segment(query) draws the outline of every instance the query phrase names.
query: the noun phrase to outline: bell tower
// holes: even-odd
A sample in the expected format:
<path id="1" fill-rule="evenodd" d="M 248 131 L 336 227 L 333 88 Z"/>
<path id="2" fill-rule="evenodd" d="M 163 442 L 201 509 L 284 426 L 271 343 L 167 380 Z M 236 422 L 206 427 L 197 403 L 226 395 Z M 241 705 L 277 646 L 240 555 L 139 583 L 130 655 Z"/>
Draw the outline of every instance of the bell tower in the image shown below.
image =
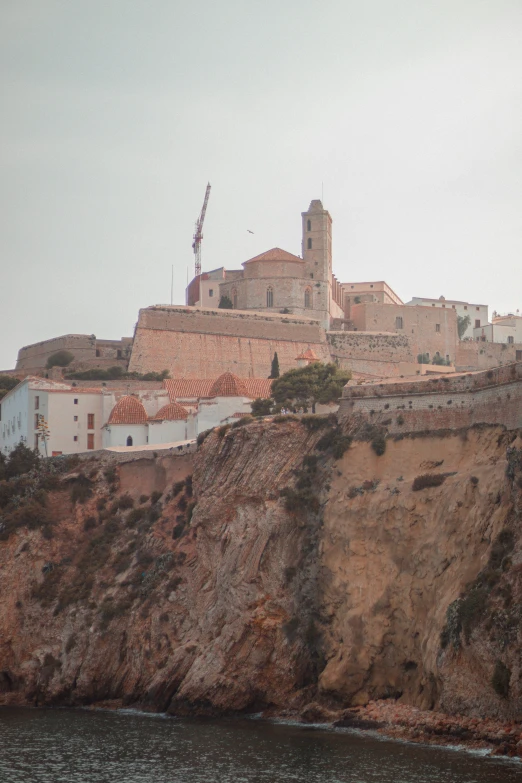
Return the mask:
<path id="1" fill-rule="evenodd" d="M 302 213 L 302 257 L 306 264 L 306 277 L 315 280 L 330 284 L 332 276 L 332 219 L 328 211 L 324 209 L 321 200 L 312 200 L 307 212 Z"/>

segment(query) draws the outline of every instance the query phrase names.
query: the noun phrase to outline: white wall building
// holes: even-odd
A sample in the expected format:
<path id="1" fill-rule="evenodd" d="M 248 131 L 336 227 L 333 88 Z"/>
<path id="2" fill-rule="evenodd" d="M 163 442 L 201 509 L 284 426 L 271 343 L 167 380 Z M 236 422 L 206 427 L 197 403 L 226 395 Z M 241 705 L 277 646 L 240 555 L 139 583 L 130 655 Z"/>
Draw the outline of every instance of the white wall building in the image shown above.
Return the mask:
<path id="1" fill-rule="evenodd" d="M 488 305 L 480 304 L 476 304 L 455 300 L 449 300 L 442 296 L 437 299 L 414 297 L 406 305 L 447 308 L 456 310 L 457 316 L 466 317 L 468 314 L 470 318 L 470 323 L 463 335 L 462 339 L 468 338 L 473 339 L 474 335 L 474 329 L 482 326 L 488 324 Z"/>
<path id="2" fill-rule="evenodd" d="M 103 415 L 102 391 L 97 389 L 81 389 L 35 377 L 28 377 L 6 395 L 0 402 L 0 448 L 4 454 L 9 453 L 19 442 L 23 442 L 30 448 L 35 448 L 44 456 L 77 453 L 101 448 L 101 427 Z M 41 416 L 47 424 L 49 432 L 49 439 L 44 439 L 41 434 L 40 422 Z"/>
<path id="3" fill-rule="evenodd" d="M 486 324 L 473 330 L 474 339 L 478 341 L 511 344 L 522 344 L 522 317 L 510 314 L 506 316 L 498 316 L 493 318 L 491 323 Z"/>

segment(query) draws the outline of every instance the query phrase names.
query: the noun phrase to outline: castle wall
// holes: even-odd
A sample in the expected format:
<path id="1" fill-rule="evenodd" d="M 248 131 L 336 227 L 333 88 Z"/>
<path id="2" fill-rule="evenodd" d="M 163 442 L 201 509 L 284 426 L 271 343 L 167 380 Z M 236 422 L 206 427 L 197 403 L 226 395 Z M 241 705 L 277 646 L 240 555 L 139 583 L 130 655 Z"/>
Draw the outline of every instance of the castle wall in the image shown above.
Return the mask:
<path id="1" fill-rule="evenodd" d="M 119 340 L 97 340 L 95 335 L 88 335 L 68 334 L 23 347 L 19 350 L 16 367 L 16 372 L 23 371 L 36 372 L 45 368 L 48 359 L 57 352 L 63 350 L 70 352 L 74 355 L 74 360 L 68 368 L 70 370 L 80 370 L 92 368 L 104 368 L 117 365 L 126 367 L 132 344 L 132 338 L 123 338 Z"/>
<path id="2" fill-rule="evenodd" d="M 456 363 L 457 370 L 466 370 L 487 369 L 508 364 L 522 360 L 522 344 L 506 344 L 470 341 L 460 341 L 457 346 Z"/>
<path id="3" fill-rule="evenodd" d="M 173 378 L 215 378 L 228 369 L 241 377 L 269 377 L 274 352 L 278 353 L 280 372 L 296 368 L 296 356 L 310 346 L 322 362 L 329 362 L 330 356 L 324 331 L 316 321 L 282 316 L 232 310 L 201 310 L 184 307 L 155 306 L 140 311 L 130 363 L 129 370 L 143 373 L 168 369 Z"/>
<path id="4" fill-rule="evenodd" d="M 522 428 L 522 362 L 484 372 L 402 383 L 388 383 L 345 387 L 339 410 L 339 417 L 344 420 L 355 414 L 364 414 L 372 423 L 385 425 L 391 433 L 417 432 L 441 429 L 458 429 L 481 423 L 503 425 L 510 429 Z"/>
<path id="5" fill-rule="evenodd" d="M 412 363 L 416 362 L 409 339 L 406 335 L 388 333 L 331 331 L 326 334 L 332 360 L 337 362 L 342 369 L 351 369 L 356 372 L 380 376 L 395 376 L 403 373 L 403 363 Z"/>

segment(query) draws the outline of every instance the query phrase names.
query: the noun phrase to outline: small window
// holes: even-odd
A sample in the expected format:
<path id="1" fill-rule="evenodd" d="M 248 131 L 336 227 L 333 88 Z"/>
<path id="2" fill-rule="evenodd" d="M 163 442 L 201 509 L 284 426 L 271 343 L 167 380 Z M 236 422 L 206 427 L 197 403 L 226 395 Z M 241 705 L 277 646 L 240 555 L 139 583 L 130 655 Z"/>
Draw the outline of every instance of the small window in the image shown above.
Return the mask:
<path id="1" fill-rule="evenodd" d="M 133 440 L 132 436 L 129 435 L 126 440 L 126 446 L 128 447 L 133 445 Z"/>
<path id="2" fill-rule="evenodd" d="M 122 358 L 122 352 L 119 348 L 117 351 L 117 357 L 118 359 Z"/>
<path id="3" fill-rule="evenodd" d="M 373 288 L 375 286 L 372 284 L 370 284 L 370 288 Z"/>
<path id="4" fill-rule="evenodd" d="M 73 418 L 74 422 L 78 422 L 78 416 L 74 416 Z"/>
<path id="5" fill-rule="evenodd" d="M 454 305 L 452 305 L 452 309 L 456 309 L 456 306 Z"/>
<path id="6" fill-rule="evenodd" d="M 508 336 L 508 342 L 509 344 L 513 344 L 514 342 L 514 337 L 512 336 Z"/>
<path id="7" fill-rule="evenodd" d="M 467 310 L 468 308 L 466 304 L 464 307 L 464 310 Z"/>
<path id="8" fill-rule="evenodd" d="M 522 360 L 522 350 L 516 350 L 516 360 L 518 361 Z"/>
<path id="9" fill-rule="evenodd" d="M 73 402 L 76 406 L 78 403 L 78 398 L 74 398 Z"/>
<path id="10" fill-rule="evenodd" d="M 73 435 L 73 440 L 74 442 L 78 442 L 78 437 L 76 434 L 74 437 Z"/>
<path id="11" fill-rule="evenodd" d="M 481 326 L 481 322 L 480 319 L 476 319 L 475 322 L 475 328 L 479 328 Z"/>
<path id="12" fill-rule="evenodd" d="M 34 441 L 34 449 L 37 450 L 38 450 L 39 446 L 39 438 L 38 434 L 35 434 Z"/>
<path id="13" fill-rule="evenodd" d="M 35 396 L 35 410 L 39 410 L 39 396 Z"/>
<path id="14" fill-rule="evenodd" d="M 213 289 L 209 289 L 209 297 L 213 297 L 214 292 Z"/>
<path id="15" fill-rule="evenodd" d="M 307 249 L 312 249 L 312 239 L 310 238 L 308 238 L 307 243 Z"/>
<path id="16" fill-rule="evenodd" d="M 354 289 L 354 285 L 351 285 L 351 289 Z"/>
<path id="17" fill-rule="evenodd" d="M 100 357 L 101 354 L 100 349 L 96 349 L 96 357 Z"/>
<path id="18" fill-rule="evenodd" d="M 87 449 L 89 450 L 93 450 L 94 448 L 94 433 L 88 433 L 87 436 Z"/>
<path id="19" fill-rule="evenodd" d="M 95 428 L 94 420 L 95 418 L 93 413 L 89 413 L 88 415 L 87 413 L 87 428 L 91 430 Z"/>
<path id="20" fill-rule="evenodd" d="M 267 305 L 266 306 L 270 308 L 273 307 L 273 290 L 270 286 L 267 290 L 266 295 L 266 301 Z"/>
<path id="21" fill-rule="evenodd" d="M 440 332 L 440 324 L 436 323 L 438 324 L 435 324 L 435 330 L 436 332 Z"/>
<path id="22" fill-rule="evenodd" d="M 311 231 L 311 221 L 309 218 L 307 221 L 307 231 Z"/>
<path id="23" fill-rule="evenodd" d="M 399 329 L 403 329 L 403 318 L 399 316 L 397 316 L 396 319 L 396 328 Z"/>
<path id="24" fill-rule="evenodd" d="M 444 304 L 443 303 L 442 308 L 445 308 L 447 306 Z"/>
<path id="25" fill-rule="evenodd" d="M 310 288 L 306 288 L 305 290 L 304 299 L 304 304 L 305 308 L 309 308 L 308 309 L 312 307 L 312 292 Z"/>
<path id="26" fill-rule="evenodd" d="M 237 309 L 237 291 L 234 287 L 234 289 L 232 289 L 232 298 L 233 308 L 236 309 Z"/>
<path id="27" fill-rule="evenodd" d="M 35 414 L 34 428 L 37 429 L 39 425 L 39 414 Z"/>
<path id="28" fill-rule="evenodd" d="M 480 309 L 477 305 L 476 310 L 477 311 L 481 310 Z"/>
<path id="29" fill-rule="evenodd" d="M 436 306 L 435 303 L 432 303 L 432 307 L 435 307 Z"/>
<path id="30" fill-rule="evenodd" d="M 450 356 L 448 355 L 446 355 L 446 360 L 449 364 L 450 360 Z"/>

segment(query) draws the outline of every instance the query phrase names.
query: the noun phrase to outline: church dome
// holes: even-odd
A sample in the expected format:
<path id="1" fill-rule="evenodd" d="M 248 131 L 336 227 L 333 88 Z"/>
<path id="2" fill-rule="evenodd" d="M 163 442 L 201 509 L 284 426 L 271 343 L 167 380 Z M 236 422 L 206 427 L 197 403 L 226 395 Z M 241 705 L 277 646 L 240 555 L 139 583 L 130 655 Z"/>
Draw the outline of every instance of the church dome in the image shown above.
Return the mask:
<path id="1" fill-rule="evenodd" d="M 108 422 L 109 425 L 124 424 L 143 424 L 147 423 L 148 418 L 144 407 L 141 401 L 135 397 L 129 395 L 125 395 L 120 398 L 112 410 Z"/>
<path id="2" fill-rule="evenodd" d="M 276 247 L 267 251 L 244 262 L 243 265 L 255 262 L 290 262 L 304 264 L 303 259 L 288 252 L 280 248 Z"/>
<path id="3" fill-rule="evenodd" d="M 151 419 L 153 421 L 164 421 L 187 420 L 189 415 L 188 410 L 176 402 L 172 402 L 162 407 Z"/>
<path id="4" fill-rule="evenodd" d="M 247 397 L 249 396 L 247 388 L 243 381 L 237 376 L 230 372 L 226 372 L 218 377 L 212 386 L 209 393 L 209 397 Z"/>

